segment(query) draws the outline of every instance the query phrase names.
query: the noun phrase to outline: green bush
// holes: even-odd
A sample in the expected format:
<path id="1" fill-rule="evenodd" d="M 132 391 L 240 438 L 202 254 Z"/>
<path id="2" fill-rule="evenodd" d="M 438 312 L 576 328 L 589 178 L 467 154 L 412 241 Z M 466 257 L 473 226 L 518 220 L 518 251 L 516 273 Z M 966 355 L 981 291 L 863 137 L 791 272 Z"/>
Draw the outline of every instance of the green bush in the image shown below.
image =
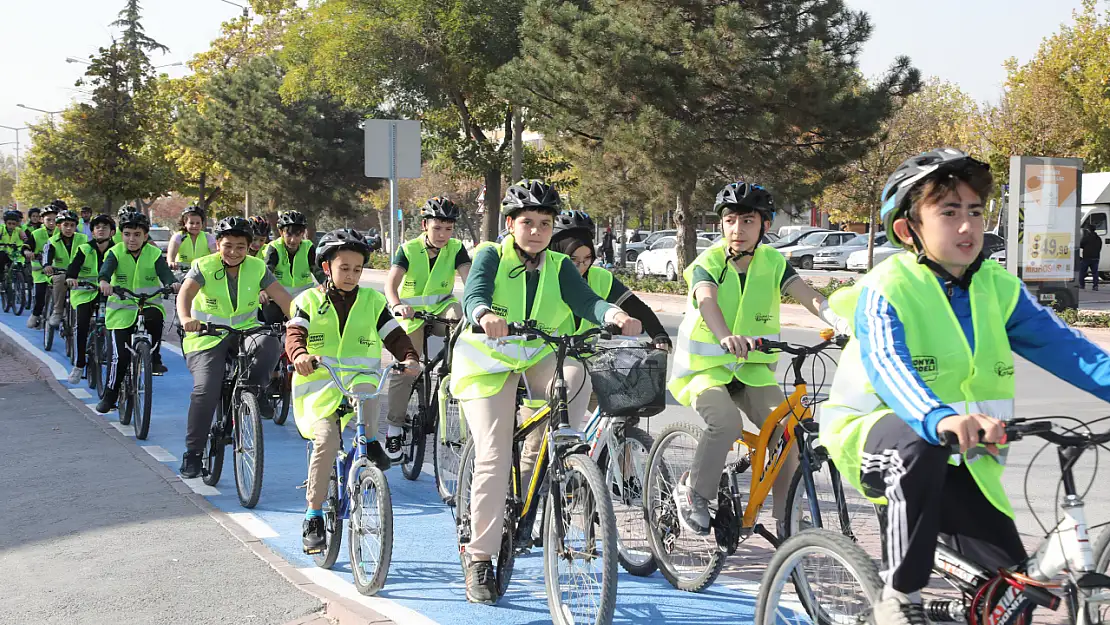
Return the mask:
<path id="1" fill-rule="evenodd" d="M 367 268 L 379 270 L 388 270 L 391 264 L 391 260 L 387 254 L 380 252 L 370 253 L 369 263 L 367 264 Z"/>

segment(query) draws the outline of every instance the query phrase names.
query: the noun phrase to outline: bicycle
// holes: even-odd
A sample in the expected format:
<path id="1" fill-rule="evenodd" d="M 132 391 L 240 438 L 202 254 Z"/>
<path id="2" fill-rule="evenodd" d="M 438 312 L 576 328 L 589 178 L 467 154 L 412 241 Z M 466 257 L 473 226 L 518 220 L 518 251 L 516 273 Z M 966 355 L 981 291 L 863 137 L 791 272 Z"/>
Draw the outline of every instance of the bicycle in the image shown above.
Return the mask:
<path id="1" fill-rule="evenodd" d="M 114 349 L 127 349 L 131 354 L 130 370 L 120 378 L 117 406 L 119 421 L 122 425 L 132 424 L 135 436 L 139 440 L 146 440 L 149 433 L 152 393 L 153 389 L 151 357 L 154 341 L 152 335 L 146 330 L 143 310 L 148 301 L 173 293 L 172 287 L 163 287 L 148 293 L 137 293 L 121 286 L 112 286 L 112 293 L 123 300 L 133 302 L 137 307 L 136 323 L 129 344 L 115 344 Z"/>
<path id="2" fill-rule="evenodd" d="M 823 341 L 814 346 L 794 345 L 777 341 L 761 340 L 757 348 L 764 352 L 777 351 L 792 354 L 793 390 L 766 418 L 758 434 L 744 431 L 722 473 L 716 502 L 710 501 L 711 521 L 709 534 L 702 536 L 684 530 L 679 520 L 677 508 L 672 494 L 682 476 L 689 471 L 703 430 L 695 424 L 679 422 L 667 427 L 658 436 L 649 454 L 645 498 L 649 545 L 662 574 L 677 590 L 700 592 L 714 582 L 723 568 L 726 557 L 734 554 L 741 543 L 755 533 L 776 548 L 780 540 L 756 520 L 791 449 L 800 440 L 800 466 L 793 480 L 787 510 L 798 506 L 793 515 L 795 529 L 803 523 L 802 510 L 810 510 L 809 524 L 820 525 L 821 519 L 814 474 L 823 467 L 827 467 L 832 477 L 834 506 L 843 531 L 850 531 L 850 517 L 838 474 L 816 443 L 818 429 L 811 410 L 813 403 L 803 371 L 806 360 L 830 348 L 843 346 L 847 337 L 834 337 L 830 329 L 821 333 Z M 750 468 L 751 472 L 745 507 L 741 478 Z M 782 434 L 776 435 L 775 430 L 780 424 L 784 426 Z"/>
<path id="3" fill-rule="evenodd" d="M 21 316 L 23 312 L 29 303 L 27 288 L 27 276 L 25 259 L 18 246 L 3 245 L 4 250 L 0 252 L 8 254 L 9 262 L 3 277 L 3 285 L 0 291 L 3 296 L 3 308 L 4 312 L 12 311 L 15 316 Z"/>
<path id="4" fill-rule="evenodd" d="M 96 284 L 85 281 L 79 281 L 71 290 L 85 290 L 97 292 L 97 297 L 91 302 L 93 307 L 91 312 L 89 333 L 86 342 L 86 362 L 84 376 L 90 389 L 95 389 L 99 397 L 103 397 L 104 390 L 106 386 L 108 361 L 107 348 L 107 332 L 105 323 L 103 299 Z M 72 313 L 73 319 L 72 323 L 74 347 L 74 354 L 76 354 L 76 309 Z"/>
<path id="5" fill-rule="evenodd" d="M 378 397 L 393 372 L 403 368 L 402 363 L 395 363 L 379 371 L 379 384 L 373 393 L 357 393 L 342 382 L 338 373 L 371 373 L 369 369 L 337 367 L 318 361 L 316 365 L 327 370 L 336 386 L 344 395 L 337 413 L 343 415 L 355 412 L 356 429 L 348 449 L 340 448 L 333 467 L 323 511 L 325 531 L 325 545 L 317 552 L 310 553 L 318 567 L 330 569 L 337 559 L 342 541 L 340 524 L 345 521 L 349 558 L 356 588 L 362 595 L 374 595 L 384 587 L 392 555 L 393 541 L 393 519 L 390 489 L 385 474 L 369 460 L 367 449 L 368 438 L 361 402 Z M 310 460 L 313 446 L 311 441 L 307 445 Z"/>
<path id="6" fill-rule="evenodd" d="M 233 468 L 239 502 L 245 508 L 252 508 L 256 506 L 260 496 L 263 480 L 264 458 L 264 444 L 261 415 L 258 403 L 262 388 L 246 381 L 251 358 L 245 347 L 246 338 L 257 335 L 281 336 L 282 324 L 261 325 L 242 330 L 219 324 L 201 323 L 200 336 L 218 336 L 222 333 L 234 335 L 237 345 L 229 353 L 225 366 L 220 405 L 211 428 L 203 455 L 202 481 L 206 484 L 214 487 L 221 478 L 226 447 L 233 444 Z"/>
<path id="7" fill-rule="evenodd" d="M 272 377 L 270 384 L 266 390 L 267 399 L 274 406 L 272 422 L 276 425 L 284 425 L 287 420 L 292 403 L 292 376 L 289 368 L 292 363 L 283 349 L 275 373 L 277 377 Z"/>
<path id="8" fill-rule="evenodd" d="M 1029 437 L 1039 437 L 1057 448 L 1064 495 L 1058 503 L 1060 519 L 1031 557 L 1017 567 L 993 571 L 938 541 L 934 561 L 934 572 L 950 585 L 959 596 L 940 599 L 927 598 L 922 605 L 931 622 L 963 622 L 986 625 L 1012 623 L 1030 606 L 1046 607 L 1055 611 L 1062 602 L 1068 611 L 1068 622 L 1083 625 L 1107 621 L 1102 616 L 1092 617 L 1093 606 L 1110 604 L 1110 578 L 1103 574 L 1110 562 L 1105 532 L 1096 551 L 1092 549 L 1088 540 L 1083 498 L 1077 491 L 1073 467 L 1084 451 L 1110 443 L 1110 431 L 1100 434 L 1055 432 L 1047 419 L 1015 419 L 1005 424 L 1006 440 L 1010 443 Z M 797 596 L 804 610 L 818 622 L 862 622 L 870 616 L 870 606 L 880 598 L 883 586 L 877 567 L 866 551 L 842 534 L 818 528 L 802 532 L 784 542 L 774 554 L 762 579 L 757 600 L 755 623 L 763 625 L 780 622 L 786 615 L 780 614 L 786 580 L 807 579 Z M 815 567 L 802 561 L 811 555 L 821 560 L 820 571 L 842 568 L 862 588 L 862 594 L 845 592 L 846 579 L 833 581 L 836 605 L 817 600 L 812 590 L 827 583 L 808 579 Z M 953 437 L 943 436 L 941 442 L 958 450 Z M 1054 581 L 1063 573 L 1063 581 Z"/>
<path id="9" fill-rule="evenodd" d="M 600 470 L 588 455 L 589 448 L 581 433 L 569 427 L 568 388 L 563 372 L 563 364 L 568 356 L 585 352 L 591 339 L 609 334 L 603 328 L 592 328 L 578 335 L 552 336 L 538 328 L 533 321 L 509 324 L 509 336 L 497 341 L 538 339 L 555 348 L 554 392 L 545 405 L 514 430 L 511 472 L 501 542 L 494 564 L 498 596 L 503 596 L 511 579 L 515 556 L 529 552 L 533 546 L 532 535 L 538 507 L 546 500 L 543 546 L 545 585 L 550 614 L 554 623 L 561 625 L 584 621 L 602 624 L 611 623 L 615 605 L 617 577 L 617 545 L 615 520 L 611 498 L 607 495 Z M 457 528 L 461 562 L 465 571 L 467 564 L 466 546 L 470 540 L 470 494 L 475 458 L 474 440 L 468 439 L 463 449 L 456 496 Z M 521 484 L 520 449 L 528 435 L 539 428 L 544 428 L 542 443 L 528 488 Z M 576 586 L 575 582 L 587 579 L 595 588 Z M 597 572 L 576 570 L 599 563 Z"/>
<path id="10" fill-rule="evenodd" d="M 44 349 L 49 352 L 53 346 L 55 334 L 61 334 L 65 345 L 65 354 L 72 366 L 76 354 L 74 329 L 76 324 L 75 311 L 70 304 L 70 297 L 69 288 L 67 287 L 62 306 L 61 323 L 59 327 L 55 328 L 48 322 L 54 310 L 52 287 L 52 282 L 47 294 L 48 300 L 44 315 L 43 331 L 44 335 Z"/>
<path id="11" fill-rule="evenodd" d="M 429 330 L 432 323 L 440 323 L 451 329 L 460 322 L 417 310 L 412 318 L 426 321 L 422 334 L 422 373 L 414 380 L 410 394 L 403 429 L 401 470 L 407 480 L 418 480 L 423 464 L 428 434 L 437 430 L 438 414 L 438 403 L 431 403 L 428 398 L 439 396 L 439 388 L 449 369 L 450 356 L 453 345 L 453 338 L 449 332 L 444 346 L 434 358 L 429 357 Z M 433 451 L 433 472 L 439 476 L 438 444 Z M 437 488 L 440 481 L 437 476 Z"/>

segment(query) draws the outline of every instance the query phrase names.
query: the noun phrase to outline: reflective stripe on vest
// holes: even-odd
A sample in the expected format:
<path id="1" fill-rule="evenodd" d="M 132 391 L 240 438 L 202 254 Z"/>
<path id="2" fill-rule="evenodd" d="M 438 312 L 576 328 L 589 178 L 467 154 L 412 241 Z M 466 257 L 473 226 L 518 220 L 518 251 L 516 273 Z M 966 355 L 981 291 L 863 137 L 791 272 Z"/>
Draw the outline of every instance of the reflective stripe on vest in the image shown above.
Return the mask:
<path id="1" fill-rule="evenodd" d="M 173 262 L 191 265 L 194 260 L 207 256 L 213 253 L 209 248 L 208 234 L 203 231 L 197 235 L 195 239 L 187 232 L 182 234 L 182 240 L 176 251 L 176 258 Z"/>
<path id="2" fill-rule="evenodd" d="M 278 257 L 278 262 L 273 271 L 275 277 L 279 283 L 292 293 L 294 289 L 300 287 L 297 293 L 304 292 L 305 288 L 313 286 L 314 280 L 308 260 L 308 254 L 312 247 L 312 243 L 307 240 L 302 240 L 291 262 L 285 243 L 280 238 L 269 244 L 268 248 L 274 250 Z"/>
<path id="3" fill-rule="evenodd" d="M 118 243 L 108 250 L 116 259 L 118 265 L 112 276 L 111 285 L 124 287 L 138 294 L 151 295 L 163 287 L 157 273 L 156 264 L 162 253 L 157 247 L 144 245 L 137 259 L 128 252 L 124 243 Z M 105 321 L 107 329 L 124 329 L 132 327 L 137 321 L 138 305 L 134 300 L 116 297 L 113 293 L 107 300 Z M 156 308 L 164 314 L 164 307 L 152 299 L 146 303 L 145 308 Z"/>
<path id="4" fill-rule="evenodd" d="M 449 239 L 447 243 L 438 253 L 434 261 L 430 258 L 422 236 L 403 243 L 402 249 L 408 262 L 408 268 L 405 273 L 398 295 L 401 303 L 408 305 L 419 311 L 440 314 L 455 298 L 453 293 L 455 281 L 455 262 L 463 244 L 457 239 Z M 416 319 L 398 320 L 402 327 L 408 334 L 423 326 L 424 321 Z"/>
<path id="5" fill-rule="evenodd" d="M 947 403 L 957 414 L 982 413 L 1005 421 L 1014 417 L 1014 378 L 1013 357 L 1005 327 L 1021 295 L 1021 283 L 994 261 L 985 261 L 972 280 L 970 291 L 975 348 L 973 352 L 936 276 L 906 253 L 881 264 L 855 286 L 836 292 L 830 300 L 833 311 L 853 323 L 857 304 L 863 287 L 882 295 L 896 311 L 906 331 L 906 340 L 917 374 L 940 400 Z M 873 424 L 891 412 L 869 383 L 857 340 L 850 341 L 841 357 L 829 399 L 822 407 L 820 438 L 845 478 L 860 490 L 860 469 L 864 443 Z M 998 509 L 1013 518 L 1013 511 L 1000 479 L 1006 455 L 993 459 L 981 446 L 964 455 L 969 469 L 985 497 Z M 957 454 L 950 463 L 962 462 Z"/>
<path id="6" fill-rule="evenodd" d="M 760 352 L 750 353 L 745 360 L 740 360 L 721 347 L 718 339 L 708 327 L 696 305 L 693 292 L 695 268 L 700 267 L 719 280 L 716 300 L 733 335 L 777 339 L 779 334 L 780 286 L 786 267 L 786 259 L 776 250 L 768 246 L 758 246 L 747 269 L 745 286 L 741 288 L 739 275 L 727 258 L 727 248 L 724 242 L 719 242 L 702 252 L 683 274 L 690 292 L 685 313 L 680 325 L 668 387 L 679 403 L 689 406 L 705 389 L 725 385 L 735 378 L 751 386 L 768 386 L 777 384 L 773 368 L 779 355 Z"/>
<path id="7" fill-rule="evenodd" d="M 230 285 L 221 256 L 216 253 L 194 261 L 194 265 L 205 281 L 191 304 L 191 316 L 201 321 L 229 326 L 238 329 L 246 329 L 260 325 L 257 315 L 261 282 L 265 276 L 266 266 L 261 260 L 248 255 L 239 266 L 237 281 L 237 298 L 233 309 L 229 290 Z M 182 343 L 182 349 L 186 353 L 211 349 L 223 340 L 224 336 L 201 336 L 195 333 L 187 333 Z"/>

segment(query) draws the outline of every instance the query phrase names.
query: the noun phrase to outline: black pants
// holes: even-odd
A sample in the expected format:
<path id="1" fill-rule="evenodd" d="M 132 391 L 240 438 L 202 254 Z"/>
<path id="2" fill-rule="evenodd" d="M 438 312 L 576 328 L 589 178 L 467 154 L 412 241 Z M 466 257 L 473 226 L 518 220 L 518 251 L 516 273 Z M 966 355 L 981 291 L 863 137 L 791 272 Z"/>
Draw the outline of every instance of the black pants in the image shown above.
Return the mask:
<path id="1" fill-rule="evenodd" d="M 880 520 L 884 529 L 883 552 L 885 581 L 896 590 L 908 594 L 922 589 L 929 583 L 938 539 L 990 570 L 1016 565 L 1025 559 L 1026 553 L 1014 522 L 985 498 L 965 464 L 954 466 L 947 464 L 950 453 L 947 448 L 931 445 L 915 433 L 901 418 L 891 414 L 881 419 L 871 430 L 865 443 L 861 477 L 864 488 L 869 496 L 884 496 L 889 500 Z M 980 462 L 992 462 L 984 457 Z"/>
<path id="2" fill-rule="evenodd" d="M 1084 258 L 1079 260 L 1079 286 L 1083 289 L 1088 271 L 1092 276 L 1092 283 L 1095 289 L 1099 287 L 1099 277 L 1098 270 L 1100 258 L 1094 258 L 1088 259 Z"/>
<path id="3" fill-rule="evenodd" d="M 81 304 L 76 307 L 76 355 L 75 366 L 78 368 L 84 368 L 86 364 L 88 338 L 91 327 L 92 317 L 95 300 Z"/>
<path id="4" fill-rule="evenodd" d="M 52 293 L 48 295 L 48 289 L 52 286 L 50 281 L 45 282 L 36 282 L 34 285 L 34 301 L 32 314 L 41 317 L 44 313 L 47 297 L 52 297 Z"/>
<path id="5" fill-rule="evenodd" d="M 112 355 L 111 365 L 107 381 L 107 387 L 115 392 L 119 390 L 120 375 L 125 375 L 129 371 L 131 354 L 127 347 L 134 332 L 134 326 L 126 329 L 116 329 L 108 332 L 109 344 L 109 349 Z M 142 310 L 146 331 L 151 335 L 152 345 L 152 362 L 157 362 L 163 329 L 164 318 L 162 312 L 156 308 L 146 308 Z"/>
<path id="6" fill-rule="evenodd" d="M 280 307 L 275 303 L 271 301 L 260 308 L 260 320 L 267 324 L 282 323 L 286 322 L 286 318 Z"/>

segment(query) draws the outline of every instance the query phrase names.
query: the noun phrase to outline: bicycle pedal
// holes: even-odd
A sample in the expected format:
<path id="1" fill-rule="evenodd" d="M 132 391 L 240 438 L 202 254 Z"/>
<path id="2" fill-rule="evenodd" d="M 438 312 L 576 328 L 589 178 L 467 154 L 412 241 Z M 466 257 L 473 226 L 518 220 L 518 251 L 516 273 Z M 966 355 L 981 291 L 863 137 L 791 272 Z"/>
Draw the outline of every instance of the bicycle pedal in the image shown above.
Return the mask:
<path id="1" fill-rule="evenodd" d="M 296 489 L 301 490 L 306 490 L 308 486 L 308 481 L 306 478 L 306 480 L 296 487 Z"/>
<path id="2" fill-rule="evenodd" d="M 316 555 L 320 554 L 324 552 L 324 548 L 322 546 L 321 548 L 309 549 L 305 549 L 303 550 L 306 555 Z"/>

